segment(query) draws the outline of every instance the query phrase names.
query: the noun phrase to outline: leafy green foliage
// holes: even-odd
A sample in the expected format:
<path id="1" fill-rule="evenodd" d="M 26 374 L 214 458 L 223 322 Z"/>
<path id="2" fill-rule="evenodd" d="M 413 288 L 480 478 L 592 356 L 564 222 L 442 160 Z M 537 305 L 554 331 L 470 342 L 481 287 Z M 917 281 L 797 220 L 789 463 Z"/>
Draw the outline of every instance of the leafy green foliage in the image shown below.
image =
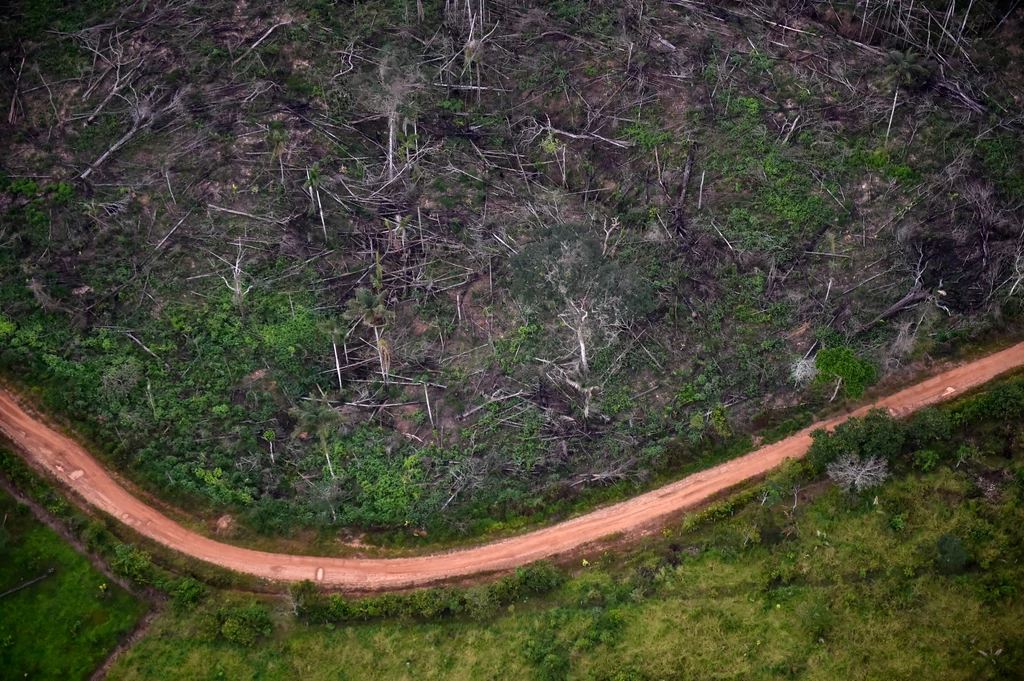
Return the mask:
<path id="1" fill-rule="evenodd" d="M 177 581 L 170 589 L 175 607 L 183 609 L 192 609 L 209 594 L 209 590 L 205 584 L 191 577 L 184 577 Z"/>
<path id="2" fill-rule="evenodd" d="M 141 583 L 146 581 L 150 565 L 150 555 L 129 544 L 120 544 L 114 548 L 114 559 L 111 565 L 119 574 Z"/>
<path id="3" fill-rule="evenodd" d="M 515 332 L 511 337 L 498 339 L 494 341 L 495 354 L 502 369 L 507 374 L 511 374 L 517 365 L 531 360 L 533 356 L 528 349 L 536 346 L 542 335 L 543 329 L 537 324 L 527 324 L 517 328 Z"/>
<path id="4" fill-rule="evenodd" d="M 252 647 L 260 636 L 267 636 L 271 635 L 272 625 L 268 610 L 260 604 L 254 603 L 249 605 L 220 609 L 217 614 L 220 635 L 229 642 L 248 647 Z"/>
<path id="5" fill-rule="evenodd" d="M 455 616 L 465 612 L 475 619 L 487 618 L 500 606 L 513 604 L 521 600 L 549 593 L 557 589 L 565 582 L 566 574 L 548 561 L 539 561 L 516 569 L 514 573 L 488 585 L 482 585 L 464 590 L 453 588 L 434 588 L 406 594 L 390 594 L 350 601 L 338 594 L 323 596 L 314 582 L 308 581 L 292 584 L 291 596 L 298 615 L 313 622 L 331 622 L 362 621 L 391 617 L 433 620 Z"/>
<path id="6" fill-rule="evenodd" d="M 6 340 L 13 336 L 17 328 L 15 324 L 5 315 L 0 315 L 0 340 Z"/>
<path id="7" fill-rule="evenodd" d="M 906 438 L 906 425 L 893 419 L 883 409 L 873 409 L 861 418 L 853 418 L 836 426 L 833 431 L 816 430 L 812 433 L 813 441 L 806 458 L 812 469 L 819 473 L 824 471 L 828 464 L 845 454 L 855 454 L 864 459 L 877 457 L 891 461 L 900 454 Z"/>
<path id="8" fill-rule="evenodd" d="M 930 70 L 921 63 L 920 55 L 910 50 L 903 51 L 896 50 L 888 52 L 889 63 L 885 70 L 889 73 L 888 80 L 892 83 L 906 88 L 915 89 L 923 87 L 927 84 L 931 76 Z"/>
<path id="9" fill-rule="evenodd" d="M 816 356 L 815 363 L 821 377 L 829 379 L 842 379 L 846 392 L 851 398 L 857 398 L 861 396 L 866 386 L 873 382 L 876 374 L 874 366 L 868 362 L 858 359 L 851 348 L 845 347 L 823 348 Z"/>
<path id="10" fill-rule="evenodd" d="M 943 443 L 949 440 L 953 433 L 953 423 L 948 409 L 928 407 L 920 410 L 910 417 L 907 422 L 909 439 L 917 447 L 926 448 L 937 443 Z"/>
<path id="11" fill-rule="evenodd" d="M 998 134 L 992 138 L 980 140 L 977 144 L 977 149 L 983 166 L 1002 192 L 1013 200 L 1021 200 L 1024 196 L 1024 148 L 1020 140 L 1004 134 Z"/>
<path id="12" fill-rule="evenodd" d="M 623 627 L 623 616 L 618 610 L 596 609 L 589 612 L 573 608 L 558 608 L 544 612 L 533 624 L 528 633 L 523 652 L 525 658 L 537 671 L 537 678 L 546 681 L 561 681 L 568 678 L 572 664 L 571 659 L 573 655 L 581 655 L 601 644 L 614 645 L 621 634 Z"/>
<path id="13" fill-rule="evenodd" d="M 743 250 L 758 253 L 769 253 L 782 262 L 797 256 L 793 251 L 808 238 L 820 233 L 837 219 L 827 192 L 821 192 L 822 183 L 809 172 L 807 155 L 800 150 L 780 145 L 778 137 L 769 134 L 763 122 L 763 104 L 755 97 L 732 97 L 725 96 L 729 106 L 729 116 L 719 124 L 708 160 L 710 166 L 723 174 L 723 181 L 736 196 L 724 220 L 724 235 Z M 813 162 L 832 165 L 835 161 L 815 157 Z"/>
<path id="14" fill-rule="evenodd" d="M 914 465 L 923 472 L 929 472 L 935 468 L 939 461 L 939 456 L 935 451 L 929 450 L 919 450 L 914 456 Z"/>
<path id="15" fill-rule="evenodd" d="M 360 428 L 344 441 L 343 450 L 358 451 L 362 454 L 349 470 L 358 487 L 357 503 L 349 506 L 345 510 L 347 521 L 359 525 L 397 525 L 416 521 L 418 516 L 416 507 L 423 475 L 420 465 L 420 455 L 405 448 L 389 447 L 386 442 L 384 431 L 379 429 Z"/>
<path id="16" fill-rule="evenodd" d="M 643 122 L 633 122 L 622 128 L 623 137 L 647 152 L 651 152 L 657 147 L 663 147 L 673 142 L 673 137 L 670 132 L 657 128 L 654 124 Z"/>

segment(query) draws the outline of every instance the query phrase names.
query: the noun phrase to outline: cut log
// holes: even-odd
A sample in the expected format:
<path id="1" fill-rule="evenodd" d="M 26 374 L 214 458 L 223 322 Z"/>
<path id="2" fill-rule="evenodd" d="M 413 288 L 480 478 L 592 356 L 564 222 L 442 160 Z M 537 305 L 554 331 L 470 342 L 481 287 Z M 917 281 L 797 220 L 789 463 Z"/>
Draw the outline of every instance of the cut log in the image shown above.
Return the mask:
<path id="1" fill-rule="evenodd" d="M 679 237 L 685 237 L 686 232 L 685 227 L 685 205 L 687 194 L 687 190 L 697 147 L 697 143 L 692 143 L 689 150 L 684 168 L 683 176 L 680 191 L 680 197 L 672 209 L 673 219 L 673 228 Z"/>

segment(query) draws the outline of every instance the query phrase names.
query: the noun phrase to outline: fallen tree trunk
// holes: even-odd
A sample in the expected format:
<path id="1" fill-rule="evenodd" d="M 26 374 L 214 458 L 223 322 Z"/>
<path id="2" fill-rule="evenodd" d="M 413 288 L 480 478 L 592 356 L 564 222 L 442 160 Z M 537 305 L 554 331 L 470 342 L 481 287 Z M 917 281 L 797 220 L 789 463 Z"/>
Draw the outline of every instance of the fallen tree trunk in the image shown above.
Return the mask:
<path id="1" fill-rule="evenodd" d="M 54 568 L 49 568 L 47 572 L 40 576 L 26 582 L 1 594 L 0 593 L 0 598 L 2 598 L 28 587 L 42 580 L 54 572 Z"/>
<path id="2" fill-rule="evenodd" d="M 929 293 L 919 287 L 915 287 L 901 299 L 892 305 L 877 317 L 870 322 L 861 326 L 853 335 L 858 335 L 879 323 L 887 320 L 907 308 L 928 298 Z"/>
<path id="3" fill-rule="evenodd" d="M 684 168 L 682 181 L 680 191 L 680 197 L 672 209 L 673 219 L 673 227 L 679 237 L 685 237 L 685 205 L 689 181 L 691 175 L 695 155 L 697 148 L 697 143 L 693 142 L 690 147 Z"/>

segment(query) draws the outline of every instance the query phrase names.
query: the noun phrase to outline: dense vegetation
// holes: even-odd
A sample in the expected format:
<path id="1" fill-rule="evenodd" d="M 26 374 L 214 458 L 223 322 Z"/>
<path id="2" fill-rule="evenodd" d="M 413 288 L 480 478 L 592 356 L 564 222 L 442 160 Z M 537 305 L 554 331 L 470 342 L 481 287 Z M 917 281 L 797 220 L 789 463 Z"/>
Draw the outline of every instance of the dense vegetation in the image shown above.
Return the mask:
<path id="1" fill-rule="evenodd" d="M 442 589 L 356 601 L 319 595 L 311 582 L 294 586 L 289 597 L 257 604 L 240 595 L 221 594 L 163 616 L 146 639 L 112 668 L 111 679 L 229 678 L 390 679 L 587 679 L 617 681 L 711 678 L 750 679 L 876 679 L 881 678 L 1016 679 L 1024 672 L 1024 638 L 1021 634 L 1024 530 L 1024 380 L 1018 379 L 981 396 L 898 423 L 877 412 L 832 434 L 818 433 L 808 462 L 790 464 L 762 485 L 694 516 L 624 555 L 606 553 L 586 556 L 564 584 L 550 568 L 538 567 L 496 583 L 463 590 Z M 891 479 L 860 492 L 822 482 L 818 473 L 844 451 L 860 457 L 884 457 L 895 474 Z M 225 613 L 258 608 L 274 625 L 269 637 L 230 642 L 222 629 Z M 544 595 L 519 592 L 511 606 L 495 598 L 514 584 L 536 583 Z"/>
<path id="2" fill-rule="evenodd" d="M 91 678 L 93 671 L 133 628 L 148 609 L 148 604 L 137 599 L 91 565 L 86 558 L 78 554 L 57 534 L 34 518 L 27 507 L 18 503 L 4 492 L 0 491 L 0 591 L 4 594 L 0 601 L 0 668 L 7 679 L 83 680 Z M 40 577 L 44 578 L 13 593 L 5 593 Z"/>
<path id="3" fill-rule="evenodd" d="M 300 528 L 376 528 L 403 540 L 428 541 L 509 529 L 684 470 L 709 446 L 847 395 L 926 356 L 1016 328 L 1024 267 L 1019 17 L 996 1 L 944 6 L 924 0 L 904 11 L 888 3 L 627 3 L 550 1 L 478 5 L 425 1 L 151 2 L 146 4 L 20 0 L 0 21 L 8 109 L 0 171 L 0 370 L 33 389 L 47 409 L 70 418 L 117 467 L 181 506 L 241 516 L 242 526 L 272 535 Z"/>
<path id="4" fill-rule="evenodd" d="M 277 598 L 219 590 L 233 585 L 217 573 L 149 554 L 117 537 L 126 530 L 114 521 L 85 516 L 12 454 L 0 453 L 3 475 L 44 506 L 121 577 L 168 594 L 167 606 L 146 639 L 113 667 L 112 678 L 366 678 L 579 678 L 612 679 L 687 678 L 714 670 L 730 677 L 870 678 L 928 673 L 939 678 L 1015 678 L 1024 668 L 1024 645 L 1013 624 L 1021 615 L 1021 513 L 1024 508 L 1024 378 L 1017 377 L 946 406 L 923 410 L 906 421 L 895 421 L 879 410 L 827 432 L 818 431 L 806 461 L 790 462 L 769 479 L 695 514 L 624 554 L 595 551 L 572 564 L 573 578 L 548 562 L 527 566 L 499 579 L 466 588 L 449 587 L 355 599 L 320 592 L 312 582 L 299 583 Z M 890 471 L 864 487 L 824 482 L 836 461 L 851 457 L 860 462 L 881 459 Z M 37 640 L 11 639 L 5 655 L 38 657 Z M 60 636 L 61 613 L 48 612 L 47 634 Z M 23 507 L 10 506 L 30 524 Z"/>

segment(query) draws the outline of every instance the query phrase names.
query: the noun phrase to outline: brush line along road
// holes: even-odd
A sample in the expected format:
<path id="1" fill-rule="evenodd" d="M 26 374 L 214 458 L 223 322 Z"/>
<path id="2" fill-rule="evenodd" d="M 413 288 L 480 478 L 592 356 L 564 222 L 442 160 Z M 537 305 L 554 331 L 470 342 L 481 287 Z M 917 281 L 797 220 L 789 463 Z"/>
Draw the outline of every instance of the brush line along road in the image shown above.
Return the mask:
<path id="1" fill-rule="evenodd" d="M 636 497 L 530 533 L 471 548 L 432 555 L 384 559 L 322 557 L 261 552 L 221 543 L 186 529 L 128 493 L 81 445 L 25 411 L 11 394 L 0 388 L 0 430 L 30 461 L 54 475 L 88 503 L 117 518 L 140 533 L 173 550 L 222 567 L 268 579 L 289 582 L 311 579 L 324 585 L 360 590 L 383 590 L 423 586 L 482 572 L 504 570 L 573 550 L 613 534 L 638 530 L 694 505 L 745 480 L 768 472 L 787 458 L 803 457 L 811 443 L 810 433 L 817 428 L 831 428 L 850 417 L 863 415 L 872 407 L 886 407 L 894 416 L 903 416 L 925 406 L 938 403 L 987 382 L 1009 370 L 1024 365 L 1024 342 L 1005 350 L 951 369 L 853 412 L 811 426 L 779 442 Z"/>

